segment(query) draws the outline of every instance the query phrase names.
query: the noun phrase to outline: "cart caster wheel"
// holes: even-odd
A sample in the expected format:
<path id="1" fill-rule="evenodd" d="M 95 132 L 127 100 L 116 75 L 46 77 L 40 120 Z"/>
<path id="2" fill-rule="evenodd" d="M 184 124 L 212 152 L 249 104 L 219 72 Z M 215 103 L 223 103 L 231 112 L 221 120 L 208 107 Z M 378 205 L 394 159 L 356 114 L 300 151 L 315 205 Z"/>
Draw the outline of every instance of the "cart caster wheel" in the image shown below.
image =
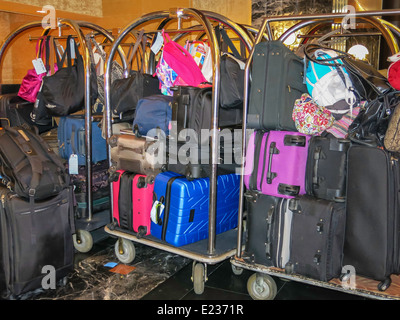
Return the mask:
<path id="1" fill-rule="evenodd" d="M 378 290 L 381 291 L 386 291 L 389 287 L 391 284 L 391 280 L 392 279 L 388 278 L 384 280 L 378 284 Z"/>
<path id="2" fill-rule="evenodd" d="M 243 268 L 238 267 L 232 264 L 231 267 L 232 265 L 232 270 L 235 275 L 241 275 L 243 272 Z"/>
<path id="3" fill-rule="evenodd" d="M 247 288 L 248 292 L 252 299 L 257 300 L 273 300 L 277 293 L 277 287 L 275 281 L 268 275 L 260 274 L 256 273 L 249 277 L 247 284 Z"/>
<path id="4" fill-rule="evenodd" d="M 85 230 L 77 230 L 77 231 L 73 236 L 73 240 L 74 246 L 76 250 L 82 253 L 86 253 L 90 251 L 92 249 L 93 245 L 93 238 L 90 232 L 89 232 Z"/>
<path id="5" fill-rule="evenodd" d="M 192 279 L 194 292 L 199 295 L 203 293 L 204 291 L 206 277 L 205 276 L 205 267 L 203 263 L 195 263 L 193 269 Z"/>
<path id="6" fill-rule="evenodd" d="M 115 254 L 119 261 L 125 264 L 130 264 L 135 258 L 136 252 L 134 244 L 129 240 L 119 238 L 114 247 Z"/>

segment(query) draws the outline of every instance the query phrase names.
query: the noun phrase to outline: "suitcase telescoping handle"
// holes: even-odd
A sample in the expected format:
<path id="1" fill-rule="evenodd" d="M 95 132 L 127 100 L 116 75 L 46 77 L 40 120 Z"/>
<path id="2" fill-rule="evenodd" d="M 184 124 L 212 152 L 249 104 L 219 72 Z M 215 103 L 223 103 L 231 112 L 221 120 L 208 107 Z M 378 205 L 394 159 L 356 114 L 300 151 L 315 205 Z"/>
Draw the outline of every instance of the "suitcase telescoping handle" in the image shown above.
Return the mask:
<path id="1" fill-rule="evenodd" d="M 271 171 L 272 167 L 272 163 L 273 155 L 275 154 L 279 154 L 279 150 L 276 148 L 276 144 L 275 142 L 271 142 L 269 150 L 269 155 L 268 166 L 267 177 L 266 177 L 268 185 L 269 184 L 271 184 L 273 179 L 277 176 L 277 173 Z"/>

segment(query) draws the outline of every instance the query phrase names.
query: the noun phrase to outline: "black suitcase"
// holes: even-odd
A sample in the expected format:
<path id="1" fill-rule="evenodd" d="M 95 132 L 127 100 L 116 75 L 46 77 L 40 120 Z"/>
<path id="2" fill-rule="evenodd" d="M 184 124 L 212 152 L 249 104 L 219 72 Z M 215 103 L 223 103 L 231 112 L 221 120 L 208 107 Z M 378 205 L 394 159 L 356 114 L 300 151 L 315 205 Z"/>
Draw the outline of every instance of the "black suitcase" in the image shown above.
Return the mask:
<path id="1" fill-rule="evenodd" d="M 331 135 L 325 136 L 313 136 L 309 142 L 309 148 L 306 169 L 306 193 L 321 199 L 332 200 L 340 202 L 345 202 L 346 193 L 347 161 L 347 152 L 351 141 L 343 139 L 339 139 Z"/>
<path id="2" fill-rule="evenodd" d="M 288 208 L 289 200 L 259 193 L 247 191 L 245 194 L 247 206 L 247 224 L 248 228 L 244 254 L 243 257 L 251 262 L 269 267 L 275 267 L 284 268 L 290 257 L 290 239 L 291 233 L 292 213 Z"/>
<path id="3" fill-rule="evenodd" d="M 303 60 L 295 54 L 280 41 L 278 40 L 261 42 L 255 46 L 254 55 L 251 72 L 252 76 L 251 88 L 249 95 L 248 128 L 271 130 L 279 130 L 296 131 L 295 123 L 292 119 L 293 108 L 295 100 L 300 98 L 302 94 L 307 92 L 307 86 L 303 83 L 304 65 Z"/>
<path id="4" fill-rule="evenodd" d="M 2 185 L 0 191 L 1 202 L 0 209 L 0 245 L 1 249 L 0 262 L 0 290 L 2 298 L 9 299 L 39 288 L 49 289 L 60 280 L 67 276 L 73 269 L 74 249 L 72 235 L 75 231 L 72 200 L 72 190 L 68 187 L 57 195 L 46 200 L 34 203 L 33 210 L 30 202 L 18 196 Z M 52 272 L 55 271 L 55 279 Z"/>
<path id="5" fill-rule="evenodd" d="M 343 256 L 343 249 L 345 233 L 346 213 L 345 204 L 304 195 L 294 199 L 289 200 L 289 208 L 293 213 L 291 230 L 290 251 L 290 258 L 285 267 L 286 272 L 300 275 L 323 281 L 328 281 L 341 275 Z"/>
<path id="6" fill-rule="evenodd" d="M 208 140 L 202 137 L 200 142 L 191 140 L 187 142 L 179 141 L 172 139 L 167 140 L 168 149 L 166 165 L 163 167 L 163 171 L 170 171 L 184 175 L 188 180 L 209 177 L 211 173 L 211 148 Z M 218 164 L 217 175 L 221 175 L 233 173 L 239 173 L 241 161 L 241 151 L 240 147 L 237 143 L 239 138 L 238 135 L 240 131 L 225 129 L 219 132 Z"/>
<path id="7" fill-rule="evenodd" d="M 184 129 L 191 129 L 200 134 L 201 129 L 211 129 L 212 103 L 212 87 L 207 87 L 176 86 L 172 88 L 173 92 L 172 115 L 172 121 L 176 122 L 177 135 Z M 219 108 L 219 127 L 233 127 L 240 126 L 242 122 L 242 109 L 229 109 Z"/>
<path id="8" fill-rule="evenodd" d="M 18 96 L 17 93 L 9 93 L 0 95 L 0 123 L 2 127 L 7 126 L 22 126 L 23 124 L 27 124 L 30 126 L 36 126 L 38 129 L 40 134 L 48 131 L 57 126 L 56 122 L 50 119 L 48 123 L 43 125 L 39 125 L 33 122 L 31 118 L 31 114 L 34 108 L 34 104 L 23 99 Z"/>
<path id="9" fill-rule="evenodd" d="M 350 265 L 354 267 L 357 274 L 379 281 L 378 289 L 384 291 L 391 283 L 390 275 L 399 273 L 399 198 L 400 187 L 399 160 L 397 155 L 378 148 L 359 145 L 352 145 L 349 150 L 348 155 L 347 209 L 346 232 L 344 251 L 344 265 Z"/>

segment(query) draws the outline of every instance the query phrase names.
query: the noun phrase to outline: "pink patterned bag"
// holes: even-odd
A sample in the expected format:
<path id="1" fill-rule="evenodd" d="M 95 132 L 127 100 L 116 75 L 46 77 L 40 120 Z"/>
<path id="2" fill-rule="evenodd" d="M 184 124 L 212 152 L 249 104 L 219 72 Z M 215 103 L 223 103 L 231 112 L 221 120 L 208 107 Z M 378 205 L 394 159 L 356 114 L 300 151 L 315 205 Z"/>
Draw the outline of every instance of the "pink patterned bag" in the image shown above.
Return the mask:
<path id="1" fill-rule="evenodd" d="M 160 81 L 160 88 L 163 94 L 172 95 L 170 88 L 171 86 L 178 85 L 197 86 L 204 82 L 207 82 L 201 71 L 201 70 L 190 53 L 183 47 L 176 42 L 171 40 L 168 34 L 161 31 L 164 39 L 164 45 L 161 57 L 156 68 L 156 74 Z"/>

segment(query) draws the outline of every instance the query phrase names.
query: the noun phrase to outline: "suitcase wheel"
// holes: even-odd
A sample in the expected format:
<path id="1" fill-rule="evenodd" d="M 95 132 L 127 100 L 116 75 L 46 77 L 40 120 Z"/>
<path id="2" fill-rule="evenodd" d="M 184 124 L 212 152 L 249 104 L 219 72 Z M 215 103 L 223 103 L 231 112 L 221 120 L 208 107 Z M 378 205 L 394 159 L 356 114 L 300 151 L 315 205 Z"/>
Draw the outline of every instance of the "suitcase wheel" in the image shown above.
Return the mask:
<path id="1" fill-rule="evenodd" d="M 137 237 L 140 238 L 141 238 L 146 235 L 147 231 L 147 227 L 145 226 L 139 226 L 138 229 Z"/>
<path id="2" fill-rule="evenodd" d="M 386 291 L 389 287 L 391 284 L 391 279 L 389 276 L 388 278 L 384 280 L 378 284 L 378 290 L 381 291 Z"/>

